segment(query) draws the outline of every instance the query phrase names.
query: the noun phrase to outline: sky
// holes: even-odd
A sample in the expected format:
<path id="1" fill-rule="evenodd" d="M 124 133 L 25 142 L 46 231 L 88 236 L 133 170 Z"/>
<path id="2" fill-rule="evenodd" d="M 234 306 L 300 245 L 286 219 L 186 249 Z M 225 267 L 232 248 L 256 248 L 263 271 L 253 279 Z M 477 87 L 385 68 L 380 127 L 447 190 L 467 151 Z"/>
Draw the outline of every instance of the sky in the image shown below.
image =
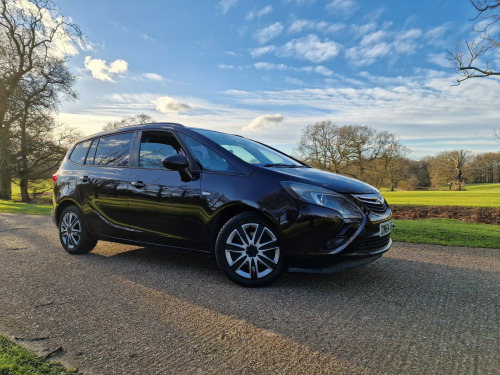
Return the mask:
<path id="1" fill-rule="evenodd" d="M 157 121 L 171 122 L 239 134 L 271 145 L 289 153 L 294 152 L 304 126 L 328 119 L 338 125 L 367 125 L 378 131 L 388 131 L 397 135 L 402 143 L 411 149 L 410 157 L 417 158 L 449 150 L 464 149 L 479 153 L 500 150 L 493 136 L 494 129 L 500 130 L 500 78 L 471 79 L 455 86 L 457 77 L 447 58 L 448 51 L 454 50 L 457 40 L 470 38 L 475 11 L 468 0 L 292 0 L 269 1 L 229 0 L 206 1 L 199 0 L 85 1 L 59 0 L 59 11 L 80 27 L 88 43 L 68 53 L 68 66 L 78 79 L 75 89 L 79 92 L 79 100 L 63 103 L 58 119 L 89 134 L 99 131 L 108 122 L 145 112 Z"/>

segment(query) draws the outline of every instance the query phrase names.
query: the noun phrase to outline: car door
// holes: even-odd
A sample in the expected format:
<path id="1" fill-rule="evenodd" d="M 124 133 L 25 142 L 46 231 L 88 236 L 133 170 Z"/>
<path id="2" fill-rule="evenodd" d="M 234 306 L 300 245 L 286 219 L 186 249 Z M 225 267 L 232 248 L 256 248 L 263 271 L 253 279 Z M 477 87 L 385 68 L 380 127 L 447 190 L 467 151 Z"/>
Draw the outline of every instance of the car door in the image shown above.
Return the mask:
<path id="1" fill-rule="evenodd" d="M 97 138 L 92 141 L 85 164 L 85 168 L 79 171 L 78 191 L 87 219 L 92 230 L 100 235 L 107 237 L 129 239 L 130 235 L 129 225 L 126 220 L 129 174 L 129 159 L 130 149 L 134 132 L 126 132 Z"/>
<path id="2" fill-rule="evenodd" d="M 196 249 L 200 249 L 200 241 L 197 235 L 203 225 L 200 208 L 200 174 L 194 174 L 193 179 L 187 182 L 182 181 L 179 172 L 166 169 L 162 164 L 163 158 L 175 154 L 186 155 L 180 143 L 172 132 L 164 131 L 142 131 L 136 152 L 137 158 L 136 165 L 130 169 L 129 182 L 129 209 L 131 228 L 137 240 L 146 243 Z"/>

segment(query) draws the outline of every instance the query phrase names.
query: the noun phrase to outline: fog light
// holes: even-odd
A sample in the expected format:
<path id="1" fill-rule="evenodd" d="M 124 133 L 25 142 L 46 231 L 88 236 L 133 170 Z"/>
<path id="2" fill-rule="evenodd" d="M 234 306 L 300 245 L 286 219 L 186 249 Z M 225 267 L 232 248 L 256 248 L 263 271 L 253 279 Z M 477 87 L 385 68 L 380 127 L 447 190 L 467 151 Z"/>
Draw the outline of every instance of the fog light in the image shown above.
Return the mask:
<path id="1" fill-rule="evenodd" d="M 339 237 L 335 238 L 329 239 L 326 245 L 329 250 L 333 250 L 341 246 L 347 242 L 348 238 L 344 237 Z"/>

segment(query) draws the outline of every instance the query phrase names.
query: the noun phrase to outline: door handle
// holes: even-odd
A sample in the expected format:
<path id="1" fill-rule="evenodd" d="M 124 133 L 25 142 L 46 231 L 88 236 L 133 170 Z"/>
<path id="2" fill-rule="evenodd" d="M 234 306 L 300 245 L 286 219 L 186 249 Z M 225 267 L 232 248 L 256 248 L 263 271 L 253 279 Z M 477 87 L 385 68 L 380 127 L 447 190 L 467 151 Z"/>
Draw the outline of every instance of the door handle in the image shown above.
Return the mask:
<path id="1" fill-rule="evenodd" d="M 147 185 L 141 181 L 134 181 L 136 182 L 131 182 L 130 184 L 137 188 L 142 188 Z"/>
<path id="2" fill-rule="evenodd" d="M 85 183 L 90 181 L 90 178 L 87 176 L 83 176 L 79 178 L 81 179 L 80 180 Z"/>

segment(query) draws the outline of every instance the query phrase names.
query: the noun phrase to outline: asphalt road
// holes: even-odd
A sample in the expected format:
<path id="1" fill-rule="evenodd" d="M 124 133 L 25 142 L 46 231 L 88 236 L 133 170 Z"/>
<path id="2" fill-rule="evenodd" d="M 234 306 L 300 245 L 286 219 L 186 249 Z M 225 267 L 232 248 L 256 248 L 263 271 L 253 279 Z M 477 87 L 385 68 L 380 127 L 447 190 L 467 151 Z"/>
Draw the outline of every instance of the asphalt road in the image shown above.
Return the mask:
<path id="1" fill-rule="evenodd" d="M 214 260 L 203 255 L 147 249 L 101 242 L 91 254 L 72 256 L 64 252 L 58 241 L 56 230 L 49 217 L 0 213 L 0 333 L 14 338 L 21 344 L 80 370 L 84 374 L 265 374 L 498 374 L 500 367 L 499 318 L 500 250 L 443 247 L 398 243 L 381 259 L 365 267 L 328 275 L 286 274 L 273 286 L 257 289 L 246 289 L 229 282 L 218 269 Z"/>

